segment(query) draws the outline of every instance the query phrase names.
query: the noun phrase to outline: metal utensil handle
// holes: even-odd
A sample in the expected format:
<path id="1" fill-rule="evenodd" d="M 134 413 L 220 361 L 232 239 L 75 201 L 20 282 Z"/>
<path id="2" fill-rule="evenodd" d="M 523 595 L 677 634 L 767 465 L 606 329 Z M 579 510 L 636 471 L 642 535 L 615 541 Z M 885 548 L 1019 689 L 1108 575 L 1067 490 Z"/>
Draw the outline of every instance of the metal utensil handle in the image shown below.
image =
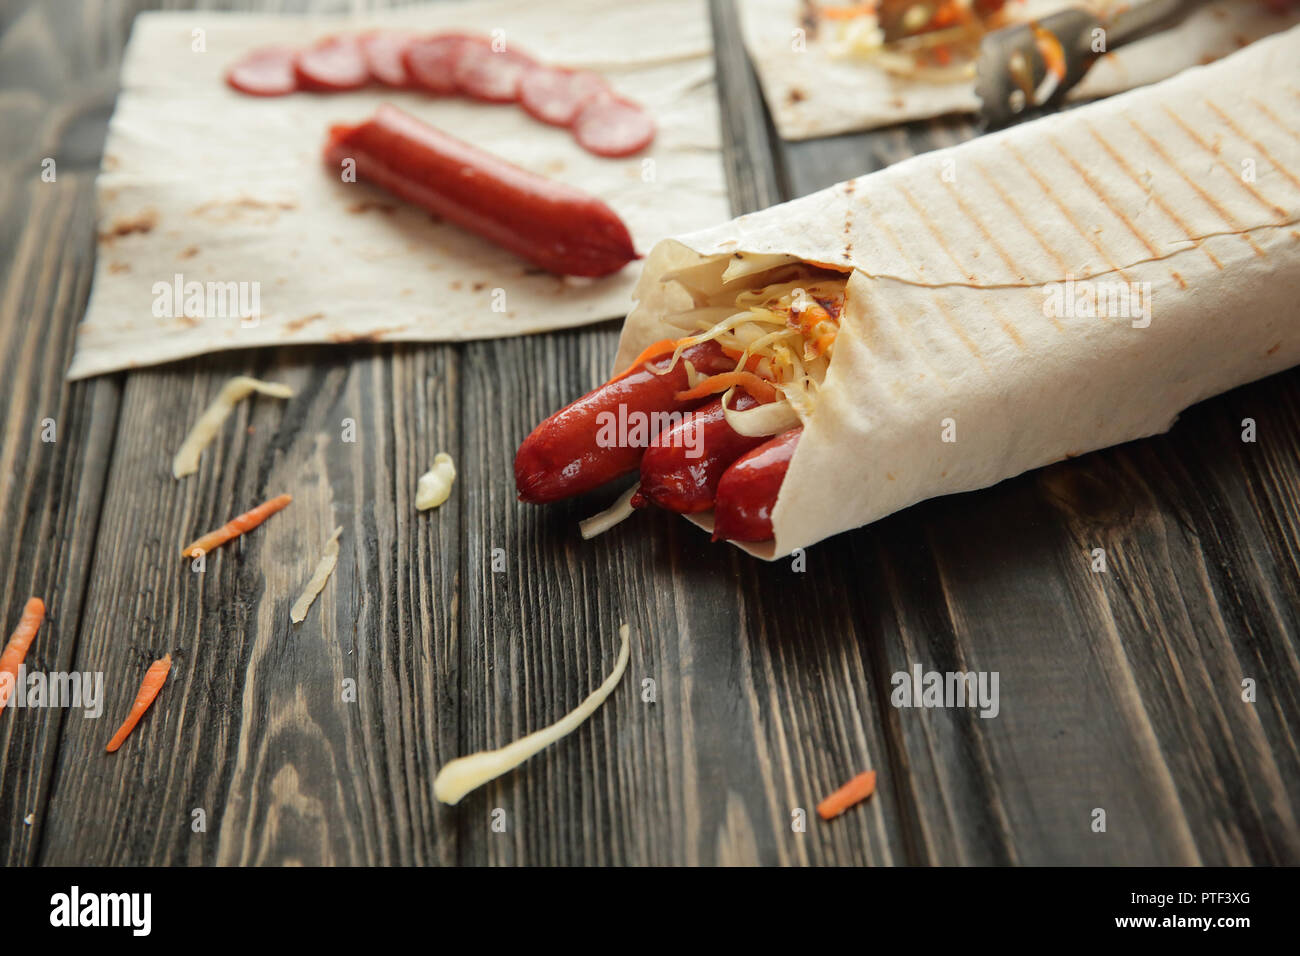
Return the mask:
<path id="1" fill-rule="evenodd" d="M 1122 10 L 1109 19 L 1102 27 L 1106 32 L 1108 49 L 1122 46 L 1160 31 L 1181 20 L 1196 8 L 1203 5 L 1208 0 L 1147 0 Z"/>

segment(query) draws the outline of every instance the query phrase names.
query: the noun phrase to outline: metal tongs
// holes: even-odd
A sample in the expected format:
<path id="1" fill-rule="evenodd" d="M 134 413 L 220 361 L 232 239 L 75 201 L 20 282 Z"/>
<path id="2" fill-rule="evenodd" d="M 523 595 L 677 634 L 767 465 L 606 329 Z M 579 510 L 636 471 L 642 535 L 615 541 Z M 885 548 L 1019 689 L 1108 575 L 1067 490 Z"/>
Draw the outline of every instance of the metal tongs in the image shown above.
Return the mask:
<path id="1" fill-rule="evenodd" d="M 1208 0 L 1148 0 L 1122 9 L 1105 20 L 1081 8 L 1070 8 L 1027 23 L 1017 24 L 992 32 L 982 39 L 977 61 L 976 92 L 981 101 L 980 116 L 986 128 L 1002 127 L 1038 107 L 1060 102 L 1066 92 L 1079 83 L 1100 55 L 1175 25 Z"/>

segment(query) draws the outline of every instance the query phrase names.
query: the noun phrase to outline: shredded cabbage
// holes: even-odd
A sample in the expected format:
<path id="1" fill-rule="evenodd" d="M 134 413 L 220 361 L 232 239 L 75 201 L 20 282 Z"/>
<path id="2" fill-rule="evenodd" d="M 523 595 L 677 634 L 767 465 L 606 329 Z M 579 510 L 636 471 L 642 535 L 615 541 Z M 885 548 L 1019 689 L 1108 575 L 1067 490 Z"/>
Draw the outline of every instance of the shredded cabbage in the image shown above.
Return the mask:
<path id="1" fill-rule="evenodd" d="M 680 361 L 686 348 L 713 340 L 736 361 L 735 370 L 748 370 L 771 382 L 782 396 L 779 402 L 740 412 L 730 410 L 731 389 L 724 396 L 727 419 L 734 429 L 750 436 L 774 434 L 803 422 L 811 415 L 816 392 L 828 370 L 846 292 L 847 278 L 816 278 L 806 274 L 801 277 L 732 292 L 731 307 L 705 306 L 675 315 L 671 323 L 693 333 L 679 340 L 670 362 L 654 371 L 664 375 Z M 687 378 L 692 387 L 707 378 L 691 367 Z"/>
<path id="2" fill-rule="evenodd" d="M 630 502 L 640 486 L 634 485 L 629 488 L 608 508 L 580 522 L 580 533 L 585 541 L 604 533 L 633 515 L 635 511 Z"/>
<path id="3" fill-rule="evenodd" d="M 975 73 L 974 61 L 983 35 L 1003 24 L 1007 18 L 999 13 L 983 17 L 973 11 L 971 0 L 961 0 L 960 6 L 965 8 L 964 21 L 935 29 L 925 29 L 942 5 L 917 2 L 905 11 L 901 24 L 903 36 L 888 40 L 874 8 L 866 6 L 851 16 L 842 16 L 825 24 L 830 30 L 828 49 L 832 57 L 868 59 L 888 73 L 924 82 L 945 83 L 973 80 Z M 936 60 L 940 48 L 944 47 L 952 62 Z"/>

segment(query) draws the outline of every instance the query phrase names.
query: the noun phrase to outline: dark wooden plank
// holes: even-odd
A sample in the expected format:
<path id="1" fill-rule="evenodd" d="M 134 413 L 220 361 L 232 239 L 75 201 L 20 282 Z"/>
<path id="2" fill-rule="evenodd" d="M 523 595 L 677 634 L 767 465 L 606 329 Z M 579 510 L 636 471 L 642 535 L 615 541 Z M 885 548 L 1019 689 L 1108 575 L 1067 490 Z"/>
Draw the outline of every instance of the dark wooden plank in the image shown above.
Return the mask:
<path id="1" fill-rule="evenodd" d="M 416 479 L 439 449 L 458 456 L 456 359 L 452 348 L 308 349 L 223 354 L 132 375 L 126 387 L 76 666 L 106 673 L 110 719 L 66 726 L 48 812 L 43 863 L 428 863 L 454 858 L 453 834 L 437 824 L 428 783 L 439 756 L 456 746 L 455 710 L 445 695 L 456 679 L 455 578 L 459 530 L 456 508 L 419 516 L 413 502 Z M 226 379 L 241 372 L 289 383 L 297 393 L 288 403 L 260 398 L 240 405 L 191 478 L 172 480 L 168 454 Z M 254 533 L 211 554 L 202 574 L 178 558 L 180 545 L 238 512 L 285 490 L 296 495 L 293 504 Z M 103 754 L 103 745 L 149 661 L 167 651 L 177 658 L 168 686 L 132 740 L 116 755 Z M 344 527 L 339 567 L 303 625 L 291 626 L 287 614 L 335 524 Z M 207 813 L 206 834 L 189 829 L 194 809 Z M 355 681 L 355 704 L 343 699 L 346 680 Z M 355 442 L 345 441 L 346 420 L 355 421 Z"/>
<path id="2" fill-rule="evenodd" d="M 27 671 L 44 673 L 70 670 L 98 522 L 100 501 L 115 432 L 121 380 L 109 378 L 71 386 L 62 381 L 72 351 L 75 325 L 84 309 L 93 267 L 93 176 L 99 153 L 92 132 L 87 143 L 85 119 L 102 112 L 106 67 L 92 55 L 84 34 L 58 34 L 40 9 L 9 8 L 0 38 L 0 126 L 6 131 L 0 158 L 0 371 L 6 386 L 0 408 L 0 524 L 5 538 L 0 550 L 0 631 L 6 639 L 29 595 L 40 595 L 46 601 L 48 617 L 26 660 Z M 0 717 L 0 865 L 26 864 L 35 860 L 44 822 L 44 809 L 63 723 L 83 721 L 82 712 L 46 707 L 21 710 L 11 705 Z M 42 180 L 44 159 L 54 159 L 54 181 Z M 55 440 L 42 440 L 48 419 Z M 78 61 L 57 67 L 70 53 Z"/>
<path id="3" fill-rule="evenodd" d="M 47 619 L 25 662 L 28 672 L 65 672 L 72 668 L 76 635 L 99 517 L 99 505 L 113 439 L 120 387 L 113 378 L 71 387 L 62 381 L 62 371 L 71 355 L 73 317 L 83 310 L 90 279 L 92 176 L 67 169 L 55 184 L 32 183 L 4 212 L 4 217 L 30 216 L 5 264 L 5 297 L 0 308 L 0 372 L 9 384 L 0 417 L 0 528 L 4 528 L 5 546 L 0 549 L 0 598 L 6 638 L 28 596 L 41 595 L 47 606 Z M 32 861 L 43 823 L 43 809 L 62 723 L 83 720 L 81 713 L 52 708 L 9 708 L 0 717 L 0 862 L 10 865 Z M 48 420 L 55 441 L 42 441 Z"/>
<path id="4" fill-rule="evenodd" d="M 66 724 L 39 858 L 45 863 L 431 863 L 455 859 L 454 832 L 438 823 L 428 785 L 441 754 L 455 749 L 456 559 L 460 535 L 457 508 L 419 516 L 412 506 L 416 479 L 441 449 L 458 456 L 457 355 L 453 347 L 227 353 L 127 376 L 93 574 L 76 649 L 75 667 L 104 672 L 111 703 L 105 721 Z M 168 457 L 227 377 L 248 372 L 292 383 L 299 395 L 289 404 L 262 399 L 241 405 L 203 460 L 199 474 L 178 483 L 170 477 Z M 295 504 L 248 539 L 211 556 L 206 573 L 196 574 L 174 555 L 181 543 L 244 508 L 285 489 L 296 494 Z M 167 650 L 177 656 L 168 687 L 134 739 L 117 755 L 104 755 L 102 746 L 149 660 Z M 291 627 L 287 613 L 335 523 L 344 526 L 339 567 L 304 624 Z M 108 7 L 110 57 L 116 63 L 138 3 Z M 193 810 L 206 811 L 206 833 L 191 830 Z M 356 704 L 342 701 L 344 679 L 356 681 Z M 343 419 L 355 420 L 355 444 L 343 441 Z"/>
<path id="5" fill-rule="evenodd" d="M 932 150 L 956 145 L 975 136 L 977 131 L 973 122 L 959 115 L 903 124 L 890 128 L 789 143 L 775 141 L 779 160 L 786 172 L 788 189 L 784 198 L 803 196 L 839 182 L 872 172 L 913 156 Z"/>
<path id="6" fill-rule="evenodd" d="M 711 0 L 711 16 L 715 48 L 716 80 L 718 91 L 724 159 L 733 211 L 737 215 L 763 208 L 781 200 L 788 191 L 775 146 L 779 141 L 765 108 L 758 82 L 742 42 L 736 0 Z"/>
<path id="7" fill-rule="evenodd" d="M 465 750 L 489 748 L 557 719 L 598 683 L 615 656 L 617 624 L 628 621 L 635 637 L 628 678 L 589 726 L 514 773 L 469 796 L 460 806 L 462 861 L 504 863 L 883 863 L 905 859 L 896 799 L 887 791 L 845 825 L 792 830 L 793 811 L 811 814 L 817 801 L 850 775 L 882 761 L 886 750 L 856 628 L 840 596 L 856 586 L 853 573 L 838 561 L 840 546 L 820 550 L 805 572 L 755 562 L 667 514 L 641 514 L 597 541 L 585 543 L 577 536 L 576 521 L 612 502 L 616 489 L 541 509 L 517 504 L 501 488 L 519 442 L 537 421 L 607 377 L 617 338 L 617 326 L 522 340 L 473 344 L 467 348 L 465 413 L 466 470 L 483 481 L 467 480 L 465 602 L 461 723 Z M 738 212 L 776 202 L 780 171 L 764 163 L 769 147 L 755 81 L 738 42 L 733 8 L 724 2 L 713 7 L 733 199 Z M 493 546 L 504 548 L 507 572 L 488 574 Z M 656 703 L 643 703 L 640 690 L 647 679 L 655 681 Z M 490 813 L 505 810 L 507 831 L 491 830 Z"/>

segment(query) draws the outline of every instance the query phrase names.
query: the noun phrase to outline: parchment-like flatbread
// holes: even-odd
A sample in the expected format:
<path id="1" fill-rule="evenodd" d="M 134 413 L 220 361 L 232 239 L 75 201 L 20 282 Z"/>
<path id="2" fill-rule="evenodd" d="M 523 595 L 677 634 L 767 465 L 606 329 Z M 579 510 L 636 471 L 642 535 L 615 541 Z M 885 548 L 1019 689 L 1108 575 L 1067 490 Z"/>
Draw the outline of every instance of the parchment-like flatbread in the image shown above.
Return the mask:
<path id="1" fill-rule="evenodd" d="M 545 273 L 457 226 L 441 222 L 364 183 L 345 184 L 320 158 L 330 124 L 361 121 L 387 101 L 493 154 L 602 198 L 624 219 L 642 253 L 662 237 L 722 221 L 730 214 L 720 150 L 708 9 L 704 0 L 658 0 L 652 16 L 640 4 L 610 5 L 595 0 L 495 1 L 408 7 L 361 17 L 293 17 L 196 11 L 141 14 L 135 22 L 98 183 L 100 241 L 92 295 L 68 376 L 76 378 L 223 349 L 316 342 L 464 340 L 532 333 L 625 315 L 639 262 L 604 280 L 567 280 Z M 267 45 L 305 46 L 326 35 L 379 27 L 431 31 L 504 32 L 504 38 L 545 62 L 599 69 L 616 89 L 649 108 L 658 123 L 658 135 L 647 151 L 625 159 L 603 159 L 583 151 L 566 130 L 541 124 L 519 108 L 372 87 L 354 93 L 263 98 L 240 95 L 224 83 L 224 71 L 250 49 Z"/>
<path id="2" fill-rule="evenodd" d="M 807 15 L 809 0 L 737 0 L 744 37 L 777 129 L 784 139 L 797 140 L 888 125 L 952 113 L 971 113 L 979 107 L 972 82 L 928 82 L 892 75 L 867 58 L 846 58 L 833 56 L 831 38 L 834 26 Z M 1263 36 L 1282 31 L 1300 22 L 1300 11 L 1280 14 L 1270 10 L 1262 0 L 1219 0 L 1194 12 L 1178 26 L 1103 56 L 1079 86 L 1069 93 L 1071 99 L 1088 99 L 1111 94 L 1164 79 L 1184 69 L 1216 60 Z M 1075 4 L 1102 12 L 1120 5 L 1122 0 L 1008 0 L 1007 13 L 1016 20 L 1029 20 Z M 801 31 L 801 43 L 795 44 L 795 31 Z"/>

